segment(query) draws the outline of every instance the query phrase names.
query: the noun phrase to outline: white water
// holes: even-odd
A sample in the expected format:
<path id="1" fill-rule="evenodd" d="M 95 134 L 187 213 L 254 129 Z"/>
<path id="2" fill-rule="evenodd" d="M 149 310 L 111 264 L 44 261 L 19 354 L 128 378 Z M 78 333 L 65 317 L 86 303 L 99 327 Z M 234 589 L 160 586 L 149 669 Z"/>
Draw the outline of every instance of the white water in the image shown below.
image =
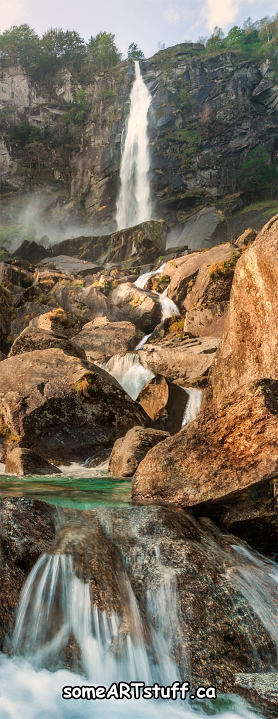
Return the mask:
<path id="1" fill-rule="evenodd" d="M 79 478 L 91 478 L 100 477 L 108 475 L 108 468 L 109 460 L 107 460 L 94 467 L 88 467 L 86 462 L 90 461 L 90 458 L 83 463 L 73 462 L 68 465 L 60 465 L 59 468 L 64 475 L 68 477 Z"/>
<path id="2" fill-rule="evenodd" d="M 165 261 L 160 267 L 155 270 L 144 273 L 138 277 L 134 284 L 136 286 L 141 289 L 145 289 L 144 288 L 149 278 L 158 274 L 162 273 L 166 265 Z"/>
<path id="3" fill-rule="evenodd" d="M 136 400 L 139 394 L 147 382 L 154 377 L 154 374 L 140 364 L 138 356 L 134 353 L 128 353 L 123 356 L 119 355 L 115 355 L 100 366 L 117 379 L 118 382 L 132 399 Z"/>
<path id="4" fill-rule="evenodd" d="M 183 427 L 195 419 L 199 415 L 201 406 L 202 398 L 202 391 L 196 388 L 184 388 L 189 397 L 185 410 L 184 415 L 182 422 L 182 427 Z"/>
<path id="5" fill-rule="evenodd" d="M 143 347 L 148 340 L 152 333 L 145 335 L 140 341 L 136 347 L 135 350 L 137 351 L 143 348 Z"/>
<path id="6" fill-rule="evenodd" d="M 167 297 L 168 289 L 167 287 L 166 290 L 160 295 L 159 295 L 162 313 L 161 321 L 162 321 L 175 315 L 180 315 L 180 312 L 177 306 L 173 301 Z"/>
<path id="7" fill-rule="evenodd" d="M 152 98 L 142 78 L 139 61 L 135 61 L 135 78 L 130 97 L 130 111 L 127 123 L 127 129 L 121 163 L 120 174 L 120 191 L 117 206 L 116 222 L 119 230 L 151 219 L 151 197 L 149 176 L 150 164 L 150 158 L 148 136 L 148 113 Z"/>

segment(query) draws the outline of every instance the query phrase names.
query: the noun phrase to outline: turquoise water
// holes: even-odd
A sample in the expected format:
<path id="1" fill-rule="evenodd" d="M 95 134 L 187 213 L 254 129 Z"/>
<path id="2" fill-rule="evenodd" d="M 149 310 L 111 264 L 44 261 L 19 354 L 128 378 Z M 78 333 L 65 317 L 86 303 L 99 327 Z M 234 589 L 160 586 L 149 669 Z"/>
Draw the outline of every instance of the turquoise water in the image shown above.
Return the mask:
<path id="1" fill-rule="evenodd" d="M 44 476 L 22 477 L 2 475 L 0 478 L 0 497 L 29 497 L 43 500 L 55 506 L 87 510 L 100 506 L 113 506 L 117 507 L 129 505 L 131 497 L 131 481 L 119 478 L 103 477 L 77 478 L 63 475 L 53 476 Z"/>

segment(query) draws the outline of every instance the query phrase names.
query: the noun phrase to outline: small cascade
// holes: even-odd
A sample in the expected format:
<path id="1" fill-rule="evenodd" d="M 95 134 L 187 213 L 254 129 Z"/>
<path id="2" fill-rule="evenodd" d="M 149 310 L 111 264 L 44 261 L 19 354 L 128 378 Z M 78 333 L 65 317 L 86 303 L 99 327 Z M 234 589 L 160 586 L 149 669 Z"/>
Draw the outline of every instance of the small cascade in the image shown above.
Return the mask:
<path id="1" fill-rule="evenodd" d="M 167 295 L 168 293 L 168 286 L 165 291 L 160 295 L 159 295 L 162 313 L 161 321 L 162 321 L 175 315 L 180 315 L 180 312 L 177 306 L 173 301 L 174 300 L 169 299 Z"/>
<path id="2" fill-rule="evenodd" d="M 152 333 L 145 335 L 140 341 L 136 347 L 135 350 L 137 351 L 143 348 L 143 347 L 151 336 Z M 1 468 L 1 464 L 0 466 Z"/>
<path id="3" fill-rule="evenodd" d="M 187 393 L 189 398 L 185 409 L 184 416 L 182 422 L 182 427 L 183 427 L 195 419 L 199 415 L 201 406 L 202 398 L 202 391 L 196 388 L 184 388 L 186 393 Z"/>
<path id="4" fill-rule="evenodd" d="M 154 374 L 149 370 L 142 366 L 137 355 L 134 353 L 128 353 L 123 356 L 119 355 L 115 355 L 108 360 L 102 363 L 101 367 L 114 377 L 133 400 L 136 400 L 139 394 L 147 382 L 154 377 Z"/>
<path id="5" fill-rule="evenodd" d="M 37 669 L 44 667 L 53 669 L 66 657 L 70 658 L 70 662 L 78 665 L 83 675 L 95 683 L 108 686 L 115 681 L 134 681 L 139 679 L 146 683 L 174 681 L 179 678 L 179 671 L 171 655 L 178 629 L 177 597 L 174 572 L 163 577 L 157 592 L 146 593 L 146 614 L 149 625 L 149 640 L 147 640 L 141 613 L 127 574 L 125 576 L 126 613 L 130 618 L 131 633 L 122 629 L 121 621 L 115 612 L 102 611 L 93 603 L 89 584 L 75 574 L 71 555 L 56 554 L 42 556 L 32 570 L 23 589 L 19 606 L 13 638 L 13 653 L 26 659 Z"/>
<path id="6" fill-rule="evenodd" d="M 120 170 L 120 191 L 117 206 L 116 222 L 118 230 L 132 226 L 151 219 L 151 196 L 149 175 L 150 167 L 150 159 L 148 133 L 148 113 L 151 102 L 151 95 L 144 82 L 141 73 L 139 61 L 135 61 L 135 80 L 131 90 L 130 99 L 130 111 L 128 119 Z"/>
<path id="7" fill-rule="evenodd" d="M 155 270 L 144 273 L 138 277 L 134 284 L 136 286 L 141 289 L 145 289 L 144 288 L 149 278 L 158 274 L 162 273 L 166 265 L 165 261 L 160 267 Z"/>

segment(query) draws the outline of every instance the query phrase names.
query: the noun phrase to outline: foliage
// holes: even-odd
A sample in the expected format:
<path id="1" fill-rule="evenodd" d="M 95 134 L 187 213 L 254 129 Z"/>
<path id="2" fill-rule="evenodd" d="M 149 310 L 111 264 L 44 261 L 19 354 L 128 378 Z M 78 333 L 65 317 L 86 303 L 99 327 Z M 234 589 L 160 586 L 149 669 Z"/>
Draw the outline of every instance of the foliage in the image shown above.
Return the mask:
<path id="1" fill-rule="evenodd" d="M 236 52 L 245 58 L 262 59 L 266 57 L 272 57 L 276 63 L 277 59 L 278 21 L 278 14 L 272 18 L 266 17 L 253 23 L 249 17 L 242 27 L 234 25 L 225 37 L 221 28 L 215 27 L 210 38 L 206 41 L 205 54 L 214 55 L 229 50 Z"/>
<path id="2" fill-rule="evenodd" d="M 84 89 L 79 89 L 76 94 L 75 101 L 71 105 L 70 110 L 63 116 L 63 120 L 66 125 L 71 125 L 71 123 L 78 125 L 83 123 L 88 117 L 91 107 Z"/>
<path id="3" fill-rule="evenodd" d="M 240 189 L 241 189 L 252 194 L 257 193 L 261 194 L 262 193 L 277 189 L 278 171 L 277 166 L 272 164 L 270 155 L 264 146 L 258 146 L 250 151 L 241 165 L 238 175 L 238 182 Z"/>
<path id="4" fill-rule="evenodd" d="M 87 48 L 87 66 L 91 71 L 96 72 L 111 68 L 120 62 L 122 56 L 115 43 L 115 34 L 104 32 L 100 32 L 94 37 L 92 36 L 89 41 Z"/>
<path id="5" fill-rule="evenodd" d="M 134 60 L 139 60 L 144 58 L 144 53 L 139 49 L 138 45 L 134 42 L 131 42 L 128 48 L 127 54 L 127 58 L 136 61 Z"/>

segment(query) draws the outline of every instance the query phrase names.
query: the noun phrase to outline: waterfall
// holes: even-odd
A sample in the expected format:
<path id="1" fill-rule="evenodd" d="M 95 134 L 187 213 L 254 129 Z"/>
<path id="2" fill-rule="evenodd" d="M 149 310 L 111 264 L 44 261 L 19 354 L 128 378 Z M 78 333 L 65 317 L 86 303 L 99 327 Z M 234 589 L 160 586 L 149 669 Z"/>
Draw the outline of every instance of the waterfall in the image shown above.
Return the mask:
<path id="1" fill-rule="evenodd" d="M 150 158 L 148 136 L 148 112 L 151 101 L 151 96 L 142 78 L 139 61 L 135 61 L 135 80 L 131 90 L 130 101 L 130 111 L 127 123 L 127 128 L 120 170 L 120 191 L 117 203 L 116 221 L 118 230 L 123 229 L 151 219 L 151 196 L 149 176 L 150 164 Z"/>
<path id="2" fill-rule="evenodd" d="M 102 611 L 93 603 L 89 585 L 76 575 L 71 555 L 56 554 L 41 556 L 32 570 L 23 589 L 19 606 L 13 638 L 13 654 L 24 657 L 37 669 L 43 667 L 54 668 L 66 651 L 70 657 L 72 637 L 75 642 L 74 652 L 78 654 L 82 673 L 93 682 L 107 686 L 116 681 L 134 681 L 139 679 L 146 683 L 174 681 L 180 677 L 178 668 L 171 656 L 174 638 L 177 633 L 179 623 L 175 576 L 171 577 L 168 570 L 163 574 L 157 592 L 146 592 L 146 614 L 149 624 L 150 646 L 146 639 L 143 620 L 129 578 L 125 575 L 125 584 L 128 614 L 131 618 L 132 634 L 122 630 L 121 621 L 115 612 Z"/>
<path id="3" fill-rule="evenodd" d="M 199 415 L 201 406 L 202 398 L 202 391 L 196 388 L 184 388 L 189 398 L 185 409 L 184 416 L 182 422 L 182 427 L 183 427 L 195 419 Z"/>
<path id="4" fill-rule="evenodd" d="M 180 315 L 180 312 L 177 306 L 174 302 L 173 300 L 169 299 L 167 295 L 168 293 L 168 286 L 165 291 L 160 295 L 159 296 L 161 307 L 162 314 L 161 318 L 161 322 L 162 321 L 175 315 Z"/>
<path id="5" fill-rule="evenodd" d="M 133 400 L 136 400 L 139 394 L 147 382 L 155 376 L 152 372 L 141 365 L 138 356 L 134 353 L 128 353 L 123 356 L 119 355 L 115 355 L 100 365 L 104 369 L 115 378 L 127 393 Z"/>

